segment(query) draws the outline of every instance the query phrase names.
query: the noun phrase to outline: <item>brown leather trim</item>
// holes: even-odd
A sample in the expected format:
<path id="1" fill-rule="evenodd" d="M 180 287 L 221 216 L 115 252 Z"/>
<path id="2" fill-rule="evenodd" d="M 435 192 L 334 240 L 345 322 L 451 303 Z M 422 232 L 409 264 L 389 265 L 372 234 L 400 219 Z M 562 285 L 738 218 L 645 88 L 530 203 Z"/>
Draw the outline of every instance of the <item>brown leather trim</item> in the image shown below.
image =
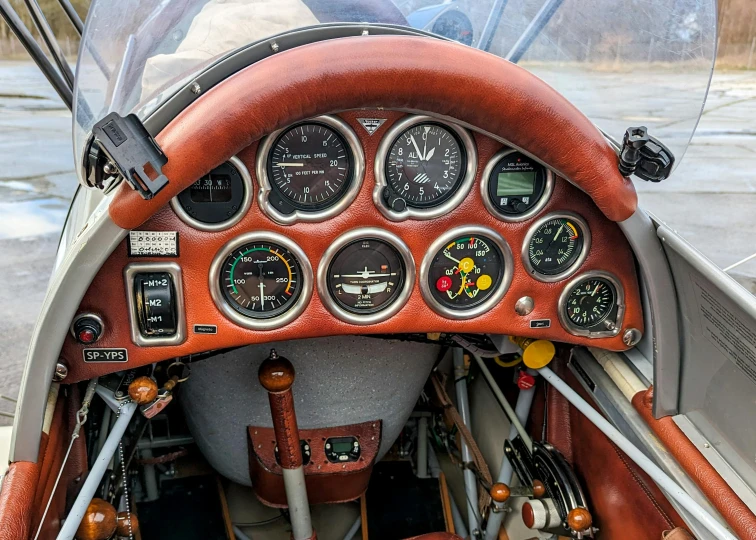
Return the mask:
<path id="1" fill-rule="evenodd" d="M 279 448 L 281 466 L 286 469 L 296 469 L 302 465 L 302 458 L 300 446 L 300 438 L 294 406 L 293 393 L 290 389 L 283 392 L 269 392 L 269 400 L 276 440 Z"/>
<path id="2" fill-rule="evenodd" d="M 658 540 L 664 531 L 685 525 L 683 521 L 652 480 L 581 413 L 568 403 L 566 415 L 561 406 L 556 406 L 550 402 L 563 400 L 561 394 L 552 388 L 548 388 L 547 441 L 551 443 L 569 459 L 588 499 L 588 507 L 600 532 L 600 538 L 629 538 L 640 540 Z M 593 399 L 588 395 L 561 358 L 551 364 L 552 369 L 591 404 Z M 562 413 L 552 415 L 552 410 L 558 410 Z"/>
<path id="3" fill-rule="evenodd" d="M 669 531 L 665 531 L 662 536 L 662 540 L 696 540 L 687 530 L 679 527 Z"/>
<path id="4" fill-rule="evenodd" d="M 308 442 L 311 450 L 310 462 L 304 466 L 305 478 L 310 503 L 315 504 L 345 502 L 357 499 L 366 491 L 380 443 L 382 424 L 379 420 L 344 426 L 300 430 L 300 438 Z M 286 507 L 286 499 L 282 475 L 282 466 L 277 462 L 275 456 L 276 436 L 273 428 L 249 426 L 248 431 L 250 475 L 255 493 L 262 502 L 270 506 L 279 507 Z M 327 460 L 324 445 L 329 437 L 355 436 L 360 440 L 361 452 L 359 460 L 345 463 L 332 463 Z M 301 452 L 297 443 L 297 450 L 301 459 Z"/>
<path id="5" fill-rule="evenodd" d="M 114 223 L 125 229 L 135 229 L 197 179 L 268 133 L 302 119 L 342 110 L 377 107 L 434 112 L 497 135 L 548 164 L 589 195 L 609 220 L 622 221 L 632 216 L 637 206 L 637 196 L 631 181 L 619 174 L 617 156 L 594 124 L 560 94 L 531 73 L 496 56 L 460 44 L 423 37 L 389 36 L 369 36 L 323 41 L 276 54 L 245 69 L 212 88 L 181 113 L 156 137 L 169 161 L 162 170 L 171 182 L 149 202 L 144 200 L 124 182 L 108 209 Z"/>
<path id="6" fill-rule="evenodd" d="M 438 532 L 436 533 L 432 533 L 426 534 L 419 536 L 413 537 L 406 540 L 464 540 L 457 535 L 452 533 L 442 532 Z"/>
<path id="7" fill-rule="evenodd" d="M 506 223 L 492 216 L 485 208 L 479 188 L 483 167 L 503 145 L 483 135 L 474 136 L 478 151 L 478 173 L 475 186 L 458 208 L 434 220 L 393 223 L 382 216 L 372 200 L 374 157 L 380 140 L 395 122 L 406 115 L 398 112 L 368 110 L 344 112 L 338 115 L 355 130 L 365 151 L 366 171 L 363 188 L 351 205 L 340 215 L 321 223 L 301 223 L 290 226 L 277 225 L 264 215 L 255 201 L 248 213 L 238 224 L 226 231 L 211 233 L 196 230 L 183 223 L 169 207 L 162 210 L 140 229 L 156 231 L 178 231 L 181 257 L 157 259 L 128 257 L 125 241 L 113 253 L 99 272 L 82 301 L 79 310 L 100 314 L 104 321 L 106 330 L 96 346 L 128 349 L 128 364 L 84 363 L 82 359 L 83 346 L 67 335 L 62 354 L 69 367 L 68 381 L 74 382 L 167 359 L 227 347 L 321 336 L 418 332 L 461 332 L 517 335 L 615 350 L 626 350 L 621 333 L 614 337 L 595 339 L 577 337 L 566 332 L 558 322 L 557 301 L 567 281 L 544 283 L 534 280 L 523 265 L 520 255 L 527 232 L 536 218 L 520 223 Z M 477 225 L 493 229 L 506 239 L 515 255 L 512 285 L 500 303 L 484 315 L 465 321 L 454 321 L 441 317 L 429 308 L 422 297 L 417 279 L 407 305 L 388 321 L 368 326 L 355 326 L 339 320 L 324 308 L 316 289 L 308 306 L 297 320 L 278 330 L 256 331 L 241 328 L 224 317 L 211 299 L 208 284 L 208 274 L 212 259 L 225 243 L 243 233 L 253 231 L 272 231 L 292 239 L 304 250 L 316 273 L 324 252 L 341 234 L 359 227 L 379 227 L 397 235 L 407 244 L 418 267 L 432 242 L 445 231 L 462 225 Z M 122 271 L 129 262 L 150 261 L 178 263 L 182 268 L 187 324 L 187 341 L 179 346 L 139 347 L 132 343 Z M 624 326 L 643 330 L 643 316 L 632 250 L 619 227 L 606 218 L 585 194 L 561 178 L 556 178 L 553 194 L 538 217 L 557 211 L 571 211 L 583 217 L 591 230 L 592 245 L 580 271 L 607 270 L 616 274 L 625 289 L 626 307 Z M 356 119 L 363 116 L 388 119 L 373 136 L 369 136 Z M 516 316 L 514 310 L 517 299 L 530 295 L 535 301 L 535 310 L 527 317 Z M 238 154 L 254 177 L 257 144 Z M 218 333 L 214 335 L 193 334 L 194 324 L 217 324 Z M 530 319 L 551 319 L 551 328 L 530 329 Z"/>
<path id="8" fill-rule="evenodd" d="M 756 539 L 756 516 L 743 502 L 670 417 L 655 419 L 652 412 L 653 387 L 645 391 L 638 392 L 632 399 L 633 405 L 681 466 L 691 477 L 740 538 Z"/>
<path id="9" fill-rule="evenodd" d="M 0 494 L 0 540 L 23 540 L 29 538 L 31 527 L 33 511 L 33 503 L 41 467 L 39 463 L 21 462 L 11 463 L 3 479 Z M 46 444 L 46 435 L 42 434 L 43 444 Z"/>

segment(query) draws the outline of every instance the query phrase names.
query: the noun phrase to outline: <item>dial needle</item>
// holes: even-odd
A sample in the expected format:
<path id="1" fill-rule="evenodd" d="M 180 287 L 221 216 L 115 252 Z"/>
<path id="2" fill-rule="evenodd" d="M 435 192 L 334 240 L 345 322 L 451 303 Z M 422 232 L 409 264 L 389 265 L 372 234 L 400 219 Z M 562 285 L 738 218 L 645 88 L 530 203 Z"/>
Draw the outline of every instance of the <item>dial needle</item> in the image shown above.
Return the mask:
<path id="1" fill-rule="evenodd" d="M 261 281 L 259 287 L 260 288 L 261 308 L 264 312 L 264 285 Z"/>
<path id="2" fill-rule="evenodd" d="M 451 256 L 448 252 L 444 251 L 444 255 L 451 260 L 457 263 L 458 265 L 460 262 L 461 261 Z"/>
<path id="3" fill-rule="evenodd" d="M 562 225 L 558 230 L 552 242 L 557 240 L 560 234 L 564 228 L 564 224 L 562 224 Z"/>
<path id="4" fill-rule="evenodd" d="M 591 294 L 591 296 L 594 296 L 598 290 L 601 286 L 600 282 L 595 288 Z"/>
<path id="5" fill-rule="evenodd" d="M 411 141 L 413 144 L 418 156 L 418 159 L 422 161 L 424 158 L 424 156 L 422 155 L 416 142 L 413 135 L 411 135 Z"/>
<path id="6" fill-rule="evenodd" d="M 435 151 L 435 147 L 429 151 L 427 156 L 425 156 L 424 160 L 427 161 L 429 161 L 432 157 Z"/>
<path id="7" fill-rule="evenodd" d="M 284 162 L 280 162 L 282 163 L 276 163 L 275 166 L 280 167 L 288 167 L 286 166 L 293 167 L 303 167 L 304 163 Z"/>

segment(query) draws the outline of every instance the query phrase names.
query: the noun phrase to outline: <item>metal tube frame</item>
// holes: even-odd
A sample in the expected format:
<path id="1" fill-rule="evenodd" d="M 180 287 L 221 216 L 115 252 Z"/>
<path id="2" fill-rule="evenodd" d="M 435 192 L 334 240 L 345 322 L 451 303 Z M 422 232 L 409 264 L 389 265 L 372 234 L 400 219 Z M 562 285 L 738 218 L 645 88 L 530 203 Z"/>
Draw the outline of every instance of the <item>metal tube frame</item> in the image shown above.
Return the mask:
<path id="1" fill-rule="evenodd" d="M 56 540 L 72 540 L 94 495 L 125 432 L 137 408 L 137 403 L 129 402 L 121 406 L 112 396 L 112 392 L 98 385 L 97 392 L 111 408 L 117 411 L 120 406 L 120 414 L 114 423 L 102 449 L 96 459 L 58 535 Z"/>
<path id="2" fill-rule="evenodd" d="M 74 83 L 74 75 L 56 38 L 37 0 L 24 0 L 33 22 L 43 39 L 54 61 L 68 86 L 72 91 Z"/>
<path id="3" fill-rule="evenodd" d="M 74 28 L 80 37 L 82 36 L 83 32 L 83 23 L 81 19 L 76 11 L 73 7 L 69 0 L 58 0 L 61 7 Z"/>
<path id="4" fill-rule="evenodd" d="M 535 392 L 535 386 L 528 389 L 521 389 L 518 396 L 515 408 L 515 413 L 521 424 L 525 424 L 529 415 Z M 497 540 L 505 514 L 503 511 L 505 503 L 495 503 L 495 507 L 497 511 L 493 512 L 489 515 L 485 533 L 485 540 Z M 512 466 L 505 453 L 502 457 L 501 466 L 496 482 L 508 485 L 511 483 L 513 472 Z M 517 436 L 517 429 L 514 424 L 511 424 L 508 436 L 509 441 Z M 531 375 L 537 375 L 536 370 L 528 369 L 527 372 Z"/>
<path id="5" fill-rule="evenodd" d="M 513 63 L 519 62 L 540 33 L 545 27 L 562 4 L 564 0 L 546 0 L 544 4 L 523 33 L 507 54 L 505 59 Z"/>
<path id="6" fill-rule="evenodd" d="M 69 110 L 73 110 L 73 97 L 71 88 L 66 82 L 64 78 L 60 75 L 42 50 L 10 4 L 8 0 L 0 0 L 0 14 L 15 35 L 40 69 Z"/>
<path id="7" fill-rule="evenodd" d="M 702 507 L 638 448 L 625 437 L 607 420 L 549 368 L 545 367 L 539 370 L 539 374 L 545 379 L 615 444 L 623 451 L 645 472 L 649 475 L 660 488 L 679 504 L 720 540 L 737 540 L 735 536 L 713 516 Z"/>
<path id="8" fill-rule="evenodd" d="M 464 370 L 464 350 L 456 346 L 453 351 L 454 374 L 457 405 L 462 421 L 466 426 L 470 427 L 470 413 L 467 386 Z M 464 468 L 464 478 L 469 529 L 471 538 L 477 538 L 480 534 L 480 523 L 481 519 L 477 506 L 478 493 L 477 488 L 477 480 L 472 470 Z M 472 454 L 467 444 L 462 439 L 461 446 L 462 461 L 466 464 L 472 462 Z"/>

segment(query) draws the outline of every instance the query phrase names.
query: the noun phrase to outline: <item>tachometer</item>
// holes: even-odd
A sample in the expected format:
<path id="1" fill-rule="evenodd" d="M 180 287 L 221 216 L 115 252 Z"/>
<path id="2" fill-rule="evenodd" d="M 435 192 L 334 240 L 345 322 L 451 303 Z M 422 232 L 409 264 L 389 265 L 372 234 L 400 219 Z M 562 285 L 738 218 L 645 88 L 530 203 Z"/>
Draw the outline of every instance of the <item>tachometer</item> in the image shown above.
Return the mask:
<path id="1" fill-rule="evenodd" d="M 261 319 L 273 318 L 285 312 L 293 306 L 301 292 L 301 270 L 299 262 L 287 248 L 271 242 L 260 241 L 247 243 L 234 249 L 226 258 L 221 269 L 220 284 L 224 297 L 236 311 L 247 317 Z"/>
<path id="2" fill-rule="evenodd" d="M 557 281 L 573 273 L 577 270 L 587 254 L 590 240 L 588 227 L 582 218 L 570 213 L 561 213 L 547 216 L 537 222 L 529 231 L 526 239 L 525 250 L 523 254 L 524 263 L 534 277 L 542 281 Z"/>
<path id="3" fill-rule="evenodd" d="M 441 314 L 455 318 L 468 318 L 480 315 L 495 305 L 505 293 L 511 279 L 512 271 L 512 258 L 510 249 L 501 236 L 490 230 L 474 227 L 453 230 L 435 242 L 424 259 L 421 271 L 421 291 L 432 308 Z"/>
<path id="4" fill-rule="evenodd" d="M 267 159 L 267 172 L 273 193 L 271 199 L 271 204 L 280 212 L 285 214 L 290 213 L 297 209 L 312 212 L 330 207 L 343 197 L 354 177 L 353 156 L 349 145 L 342 134 L 332 125 L 321 122 L 312 121 L 293 126 L 277 135 L 270 149 Z"/>

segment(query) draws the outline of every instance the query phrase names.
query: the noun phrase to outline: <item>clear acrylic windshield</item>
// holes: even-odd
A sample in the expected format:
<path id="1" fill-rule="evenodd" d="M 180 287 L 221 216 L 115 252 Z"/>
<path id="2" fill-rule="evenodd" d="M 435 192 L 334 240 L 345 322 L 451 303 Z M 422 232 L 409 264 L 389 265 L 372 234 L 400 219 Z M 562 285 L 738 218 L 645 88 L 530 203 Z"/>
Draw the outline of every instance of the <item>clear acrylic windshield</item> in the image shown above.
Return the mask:
<path id="1" fill-rule="evenodd" d="M 283 32 L 324 23 L 364 22 L 400 25 L 431 32 L 515 61 L 553 86 L 614 139 L 621 140 L 628 126 L 645 125 L 670 148 L 680 161 L 698 122 L 710 82 L 716 46 L 716 0 L 401 0 L 94 0 L 88 15 L 76 73 L 74 142 L 79 164 L 93 124 L 109 112 L 136 113 L 143 119 L 196 75 L 239 48 Z"/>

